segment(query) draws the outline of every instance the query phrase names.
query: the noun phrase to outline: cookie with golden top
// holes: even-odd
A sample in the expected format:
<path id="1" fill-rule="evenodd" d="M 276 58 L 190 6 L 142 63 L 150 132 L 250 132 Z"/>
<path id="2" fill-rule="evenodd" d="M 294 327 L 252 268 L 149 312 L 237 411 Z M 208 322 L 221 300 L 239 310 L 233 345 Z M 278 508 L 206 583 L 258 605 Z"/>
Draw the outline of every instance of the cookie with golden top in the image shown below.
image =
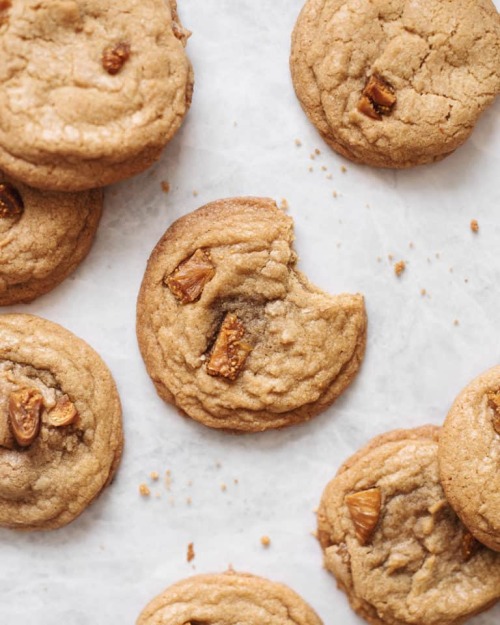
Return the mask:
<path id="1" fill-rule="evenodd" d="M 500 551 L 500 365 L 485 372 L 474 380 L 460 393 L 450 410 L 445 421 L 440 438 L 439 457 L 441 480 L 447 497 L 454 509 L 475 538 L 496 551 Z"/>
<path id="2" fill-rule="evenodd" d="M 74 271 L 84 259 L 91 248 L 102 214 L 103 195 L 101 190 L 93 190 L 77 193 L 67 193 L 39 191 L 16 181 L 0 173 L 0 306 L 12 305 L 21 302 L 26 303 L 53 289 Z"/>
<path id="3" fill-rule="evenodd" d="M 203 625 L 232 625 L 265 623 L 267 625 L 322 625 L 321 620 L 304 600 L 287 586 L 251 575 L 230 571 L 222 574 L 200 575 L 186 579 L 173 585 L 152 601 L 144 610 L 139 617 L 137 625 Z"/>
<path id="4" fill-rule="evenodd" d="M 0 7 L 0 168 L 21 181 L 37 188 L 71 191 L 100 187 L 137 174 L 157 160 L 166 144 L 178 129 L 190 105 L 193 87 L 193 72 L 184 48 L 188 34 L 178 20 L 175 0 L 52 0 L 46 3 L 35 0 L 2 0 Z"/>
<path id="5" fill-rule="evenodd" d="M 480 115 L 500 91 L 500 18 L 492 0 L 376 0 L 308 0 L 299 16 L 292 36 L 291 69 L 295 91 L 306 114 L 332 148 L 352 161 L 379 167 L 404 168 L 440 160 L 460 146 L 470 135 Z"/>
<path id="6" fill-rule="evenodd" d="M 353 609 L 372 625 L 456 625 L 493 605 L 500 597 L 500 555 L 475 541 L 448 503 L 440 483 L 438 467 L 438 429 L 431 425 L 413 430 L 400 430 L 378 437 L 345 463 L 337 475 L 325 488 L 318 512 L 318 535 L 324 554 L 325 567 L 336 577 L 339 587 L 346 592 Z"/>
<path id="7" fill-rule="evenodd" d="M 234 198 L 213 202 L 180 219 L 169 228 L 151 255 L 138 299 L 137 330 L 140 349 L 149 373 L 161 397 L 177 406 L 189 416 L 211 427 L 243 431 L 258 431 L 286 426 L 309 419 L 329 406 L 351 382 L 359 368 L 365 350 L 366 334 L 366 315 L 362 296 L 345 294 L 332 297 L 311 284 L 296 268 L 297 257 L 293 249 L 293 221 L 268 198 Z"/>
<path id="8" fill-rule="evenodd" d="M 96 352 L 83 341 L 58 325 L 30 314 L 0 315 L 0 526 L 16 529 L 33 530 L 54 529 L 66 525 L 80 515 L 112 480 L 120 460 L 123 444 L 120 402 L 114 381 L 108 369 Z"/>

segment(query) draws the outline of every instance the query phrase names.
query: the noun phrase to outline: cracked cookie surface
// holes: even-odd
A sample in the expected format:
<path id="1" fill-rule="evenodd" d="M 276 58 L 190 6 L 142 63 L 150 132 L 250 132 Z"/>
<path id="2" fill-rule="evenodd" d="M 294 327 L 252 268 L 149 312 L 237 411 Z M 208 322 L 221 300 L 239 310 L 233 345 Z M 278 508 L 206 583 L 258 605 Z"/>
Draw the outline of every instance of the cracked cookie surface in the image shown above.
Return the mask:
<path id="1" fill-rule="evenodd" d="M 500 365 L 485 372 L 474 380 L 460 393 L 450 410 L 445 421 L 440 438 L 439 459 L 441 478 L 446 495 L 454 509 L 476 539 L 495 550 L 500 552 Z"/>
<path id="2" fill-rule="evenodd" d="M 291 69 L 295 90 L 306 114 L 332 148 L 353 161 L 380 167 L 402 168 L 439 160 L 459 147 L 469 136 L 480 114 L 493 100 L 500 89 L 500 18 L 491 0 L 412 1 L 408 0 L 308 0 L 297 21 L 292 38 Z M 377 84 L 375 90 L 371 82 L 374 78 Z"/>
<path id="3" fill-rule="evenodd" d="M 412 430 L 401 430 L 378 437 L 346 463 L 324 491 L 318 513 L 318 537 L 324 552 L 324 562 L 327 569 L 335 575 L 340 588 L 346 592 L 352 607 L 358 614 L 374 625 L 457 625 L 467 618 L 489 607 L 500 598 L 500 555 L 474 541 L 447 501 L 439 480 L 437 430 L 434 426 Z M 379 492 L 380 506 L 369 507 L 373 490 Z M 359 538 L 359 527 L 370 537 L 363 545 Z M 356 507 L 352 501 L 356 496 L 360 498 Z"/>
<path id="4" fill-rule="evenodd" d="M 304 600 L 287 586 L 251 575 L 231 571 L 222 574 L 200 575 L 186 579 L 173 585 L 151 602 L 144 610 L 137 621 L 137 625 L 238 625 L 242 623 L 270 625 L 322 625 L 321 620 Z"/>
<path id="5" fill-rule="evenodd" d="M 151 255 L 138 299 L 137 331 L 140 348 L 149 373 L 161 397 L 177 406 L 189 416 L 211 427 L 245 431 L 256 431 L 287 426 L 310 418 L 330 405 L 352 380 L 360 366 L 366 343 L 366 315 L 362 296 L 346 294 L 331 296 L 312 285 L 295 267 L 297 257 L 292 247 L 294 222 L 270 200 L 262 198 L 232 198 L 211 203 L 178 220 L 167 231 Z"/>
<path id="6" fill-rule="evenodd" d="M 111 374 L 101 359 L 86 343 L 58 325 L 31 315 L 13 314 L 0 316 L 0 526 L 18 529 L 54 529 L 67 524 L 79 516 L 111 480 L 120 460 L 123 443 L 120 400 Z"/>
<path id="7" fill-rule="evenodd" d="M 77 193 L 65 193 L 40 191 L 22 184 L 0 173 L 0 307 L 22 302 L 26 303 L 51 290 L 72 273 L 85 258 L 90 249 L 101 218 L 103 198 L 101 190 L 93 190 Z"/>
<path id="8" fill-rule="evenodd" d="M 183 49 L 189 33 L 179 24 L 175 0 L 125 0 L 119 3 L 108 0 L 52 0 L 46 3 L 35 0 L 18 0 L 0 4 L 0 167 L 14 177 L 37 188 L 72 191 L 104 186 L 140 172 L 153 163 L 179 127 L 190 105 L 193 86 L 192 68 Z"/>

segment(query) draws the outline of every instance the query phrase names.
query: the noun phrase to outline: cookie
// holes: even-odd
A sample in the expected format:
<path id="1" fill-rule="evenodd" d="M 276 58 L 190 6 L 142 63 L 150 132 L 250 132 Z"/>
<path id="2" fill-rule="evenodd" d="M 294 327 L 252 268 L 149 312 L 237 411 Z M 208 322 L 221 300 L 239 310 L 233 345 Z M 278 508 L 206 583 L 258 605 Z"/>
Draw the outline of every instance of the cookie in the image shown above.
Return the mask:
<path id="1" fill-rule="evenodd" d="M 83 341 L 59 325 L 31 315 L 11 314 L 0 316 L 0 526 L 18 529 L 42 530 L 58 528 L 74 521 L 112 480 L 121 456 L 123 441 L 120 403 L 115 384 L 108 369 L 96 352 Z"/>
<path id="2" fill-rule="evenodd" d="M 500 552 L 500 365 L 485 372 L 470 383 L 458 396 L 448 414 L 440 436 L 439 457 L 440 474 L 445 493 L 453 508 L 476 539 L 495 550 Z"/>
<path id="3" fill-rule="evenodd" d="M 150 603 L 139 616 L 137 625 L 183 625 L 189 624 L 218 625 L 262 624 L 271 625 L 322 625 L 321 621 L 309 605 L 298 595 L 288 587 L 256 576 L 230 571 L 222 574 L 198 575 L 184 580 L 170 587 Z"/>
<path id="4" fill-rule="evenodd" d="M 332 148 L 352 161 L 379 167 L 404 168 L 440 160 L 460 146 L 470 135 L 479 116 L 500 90 L 500 19 L 492 0 L 430 0 L 424 3 L 402 0 L 389 2 L 362 0 L 308 0 L 299 16 L 293 33 L 290 64 L 295 91 L 306 114 Z"/>
<path id="5" fill-rule="evenodd" d="M 77 193 L 64 193 L 40 191 L 19 183 L 0 173 L 0 307 L 22 302 L 26 303 L 53 289 L 78 267 L 89 251 L 101 218 L 103 197 L 100 189 Z"/>
<path id="6" fill-rule="evenodd" d="M 295 268 L 297 257 L 292 247 L 294 222 L 270 200 L 263 198 L 234 198 L 213 202 L 180 219 L 169 228 L 151 255 L 138 299 L 137 330 L 140 349 L 149 373 L 161 397 L 177 406 L 190 417 L 210 427 L 242 431 L 258 431 L 286 426 L 309 419 L 329 406 L 350 383 L 358 370 L 365 350 L 366 334 L 366 317 L 363 298 L 359 295 L 328 295 L 313 285 Z"/>
<path id="7" fill-rule="evenodd" d="M 406 437 L 403 429 L 375 439 L 326 486 L 318 512 L 318 536 L 324 552 L 325 567 L 336 577 L 339 587 L 346 592 L 353 609 L 366 620 L 375 625 L 457 625 L 467 618 L 488 608 L 500 598 L 500 554 L 488 549 L 473 539 L 447 501 L 439 480 L 437 431 L 432 425 L 426 429 L 409 430 Z"/>
<path id="8" fill-rule="evenodd" d="M 0 168 L 25 183 L 40 189 L 75 191 L 103 186 L 140 173 L 158 159 L 164 147 L 178 129 L 190 105 L 193 87 L 193 72 L 183 47 L 189 34 L 178 21 L 175 0 L 124 0 L 118 3 L 110 0 L 56 0 L 49 2 L 34 0 L 2 0 L 0 7 Z"/>

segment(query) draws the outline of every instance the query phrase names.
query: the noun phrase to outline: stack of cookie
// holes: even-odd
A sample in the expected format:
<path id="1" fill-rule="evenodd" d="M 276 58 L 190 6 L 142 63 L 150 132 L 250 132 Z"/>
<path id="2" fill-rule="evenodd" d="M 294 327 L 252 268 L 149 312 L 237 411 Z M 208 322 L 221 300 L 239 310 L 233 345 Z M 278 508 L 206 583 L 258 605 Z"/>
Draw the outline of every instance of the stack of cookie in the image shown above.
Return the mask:
<path id="1" fill-rule="evenodd" d="M 0 306 L 30 301 L 55 287 L 77 267 L 90 249 L 101 216 L 103 193 L 94 190 L 142 172 L 158 159 L 164 147 L 178 129 L 190 105 L 193 87 L 192 67 L 184 51 L 188 33 L 178 21 L 175 0 L 126 0 L 118 5 L 110 0 L 95 2 L 62 1 L 41 3 L 31 0 L 13 1 L 0 1 L 0 83 L 0 171 L 0 229 L 3 241 L 0 250 Z"/>
<path id="2" fill-rule="evenodd" d="M 449 412 L 443 428 L 427 426 L 412 430 L 398 430 L 377 437 L 343 464 L 324 492 L 318 512 L 318 537 L 324 552 L 325 567 L 335 575 L 340 588 L 345 591 L 354 610 L 370 623 L 393 625 L 420 623 L 419 625 L 456 624 L 496 603 L 500 598 L 500 366 L 480 376 L 462 391 Z"/>

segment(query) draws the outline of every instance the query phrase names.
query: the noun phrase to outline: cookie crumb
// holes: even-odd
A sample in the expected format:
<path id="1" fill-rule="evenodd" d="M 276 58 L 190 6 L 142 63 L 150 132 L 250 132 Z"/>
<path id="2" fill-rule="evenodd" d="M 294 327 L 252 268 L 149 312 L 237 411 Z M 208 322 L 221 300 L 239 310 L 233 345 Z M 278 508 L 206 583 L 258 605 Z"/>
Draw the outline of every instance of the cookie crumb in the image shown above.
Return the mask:
<path id="1" fill-rule="evenodd" d="M 227 490 L 227 485 L 223 483 L 222 485 L 221 483 L 221 488 L 220 486 L 222 492 L 226 492 Z"/>
<path id="2" fill-rule="evenodd" d="M 382 257 L 380 256 L 377 257 L 377 262 L 381 263 L 380 262 L 382 261 Z"/>
<path id="3" fill-rule="evenodd" d="M 332 194 L 335 199 L 336 197 L 337 199 L 338 195 L 337 191 L 333 191 Z"/>
<path id="4" fill-rule="evenodd" d="M 194 197 L 197 197 L 198 196 L 198 192 L 197 190 L 193 190 L 192 193 Z"/>
<path id="5" fill-rule="evenodd" d="M 347 168 L 343 165 L 341 167 L 341 171 L 342 173 L 346 173 L 347 172 Z"/>
<path id="6" fill-rule="evenodd" d="M 311 165 L 308 169 L 308 170 L 310 173 L 313 172 L 313 168 Z"/>
<path id="7" fill-rule="evenodd" d="M 238 485 L 239 484 L 239 480 L 236 478 L 233 480 L 235 485 Z"/>
<path id="8" fill-rule="evenodd" d="M 422 288 L 420 292 L 421 296 L 426 296 L 427 292 L 425 288 Z"/>
<path id="9" fill-rule="evenodd" d="M 165 485 L 167 490 L 170 490 L 172 482 L 171 473 L 170 469 L 165 472 Z"/>
<path id="10" fill-rule="evenodd" d="M 460 325 L 459 324 L 459 320 L 457 319 L 456 319 L 453 321 L 453 325 L 456 326 Z"/>
<path id="11" fill-rule="evenodd" d="M 388 259 L 391 263 L 393 261 L 394 257 L 392 254 L 388 254 Z"/>
<path id="12" fill-rule="evenodd" d="M 406 267 L 406 266 L 405 262 L 401 260 L 394 264 L 394 271 L 397 277 L 398 276 L 399 277 L 405 271 Z"/>
<path id="13" fill-rule="evenodd" d="M 187 497 L 186 502 L 189 507 L 192 503 L 192 501 L 191 497 Z"/>
<path id="14" fill-rule="evenodd" d="M 260 541 L 262 545 L 262 546 L 266 548 L 270 546 L 271 542 L 270 538 L 266 535 L 261 537 Z"/>
<path id="15" fill-rule="evenodd" d="M 315 160 L 315 154 L 313 153 L 310 154 L 310 159 L 313 160 Z"/>
<path id="16" fill-rule="evenodd" d="M 321 152 L 317 147 L 314 152 L 316 156 L 317 155 L 320 155 L 321 153 Z"/>
<path id="17" fill-rule="evenodd" d="M 189 543 L 187 549 L 187 561 L 188 563 L 192 561 L 195 558 L 194 545 L 193 543 Z"/>
<path id="18" fill-rule="evenodd" d="M 479 225 L 477 220 L 476 219 L 472 219 L 470 223 L 470 228 L 472 232 L 477 233 L 479 230 Z"/>
<path id="19" fill-rule="evenodd" d="M 139 492 L 141 496 L 145 497 L 149 497 L 151 493 L 150 490 L 146 484 L 142 483 L 139 487 Z"/>
<path id="20" fill-rule="evenodd" d="M 284 198 L 282 198 L 280 205 L 280 209 L 284 211 L 286 211 L 289 209 L 289 205 L 287 200 Z"/>
<path id="21" fill-rule="evenodd" d="M 328 174 L 326 177 L 326 179 L 331 180 L 333 178 L 332 174 Z"/>
<path id="22" fill-rule="evenodd" d="M 166 181 L 162 181 L 161 184 L 162 191 L 165 193 L 169 193 L 170 189 L 170 184 Z"/>
<path id="23" fill-rule="evenodd" d="M 409 243 L 409 248 L 412 249 L 414 249 L 414 243 L 412 242 Z"/>
<path id="24" fill-rule="evenodd" d="M 302 145 L 302 143 L 300 139 L 295 139 L 295 144 L 297 147 L 301 147 Z"/>
<path id="25" fill-rule="evenodd" d="M 316 539 L 318 539 L 318 534 L 317 530 L 315 530 L 310 532 L 311 536 L 312 536 Z"/>
<path id="26" fill-rule="evenodd" d="M 323 171 L 327 171 L 327 167 L 323 165 L 322 167 L 321 165 L 321 170 Z"/>
<path id="27" fill-rule="evenodd" d="M 154 471 L 153 470 L 150 474 L 150 476 L 151 480 L 156 481 L 159 479 L 159 475 L 158 472 Z"/>

